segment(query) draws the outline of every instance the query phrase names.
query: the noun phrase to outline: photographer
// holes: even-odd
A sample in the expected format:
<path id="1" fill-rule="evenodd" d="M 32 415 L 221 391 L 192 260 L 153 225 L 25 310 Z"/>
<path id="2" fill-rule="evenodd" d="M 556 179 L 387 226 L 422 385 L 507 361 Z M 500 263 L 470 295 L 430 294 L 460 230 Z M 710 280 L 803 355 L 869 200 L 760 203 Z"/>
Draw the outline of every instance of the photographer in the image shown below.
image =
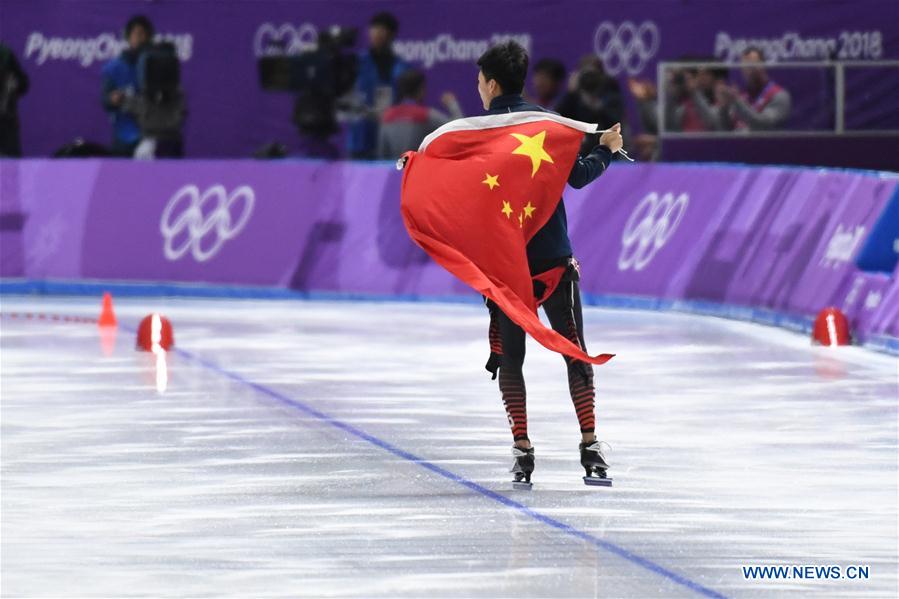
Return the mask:
<path id="1" fill-rule="evenodd" d="M 578 70 L 573 74 L 569 83 L 569 90 L 563 97 L 557 106 L 556 111 L 563 116 L 584 122 L 597 123 L 604 129 L 622 121 L 624 116 L 624 106 L 618 81 L 606 73 L 600 60 L 594 56 L 587 56 L 581 59 Z"/>
<path id="2" fill-rule="evenodd" d="M 665 73 L 665 100 L 664 131 L 685 132 L 700 132 L 720 130 L 722 126 L 718 113 L 720 106 L 716 97 L 716 86 L 727 79 L 727 70 L 723 68 L 712 68 L 704 65 L 693 68 L 668 69 Z M 628 82 L 629 90 L 637 102 L 642 125 L 645 131 L 656 136 L 660 128 L 657 111 L 658 101 L 656 86 L 650 81 L 630 78 Z M 691 62 L 700 63 L 714 62 L 713 58 L 680 57 L 680 62 Z"/>
<path id="3" fill-rule="evenodd" d="M 557 106 L 556 111 L 562 116 L 585 122 L 596 123 L 604 129 L 622 121 L 624 116 L 624 107 L 618 82 L 606 74 L 598 58 L 591 56 L 582 59 L 579 68 L 569 81 L 570 91 L 565 94 Z M 594 140 L 586 135 L 581 150 L 581 155 L 587 155 L 595 145 Z"/>
<path id="4" fill-rule="evenodd" d="M 106 64 L 102 70 L 103 104 L 112 121 L 114 137 L 112 150 L 114 155 L 143 158 L 166 157 L 179 157 L 183 155 L 181 130 L 186 112 L 184 96 L 180 88 L 180 68 L 174 46 L 168 43 L 151 44 L 155 29 L 147 17 L 140 15 L 130 18 L 124 29 L 128 47 L 120 56 Z"/>
<path id="5" fill-rule="evenodd" d="M 378 121 L 381 114 L 395 102 L 397 78 L 410 66 L 393 53 L 392 44 L 398 31 L 398 21 L 391 13 L 383 12 L 375 15 L 370 22 L 369 32 L 370 48 L 359 56 L 355 91 L 362 110 L 349 128 L 348 147 L 351 157 L 358 159 L 369 159 L 374 157 L 377 142 Z"/>

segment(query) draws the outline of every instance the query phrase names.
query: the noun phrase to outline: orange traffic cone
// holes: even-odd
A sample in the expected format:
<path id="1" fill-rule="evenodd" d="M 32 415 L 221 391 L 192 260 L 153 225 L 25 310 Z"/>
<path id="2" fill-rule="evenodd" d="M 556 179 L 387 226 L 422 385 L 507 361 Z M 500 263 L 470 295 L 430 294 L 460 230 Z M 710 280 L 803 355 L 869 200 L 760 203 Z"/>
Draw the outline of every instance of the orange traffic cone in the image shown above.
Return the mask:
<path id="1" fill-rule="evenodd" d="M 111 294 L 108 292 L 104 292 L 101 313 L 98 319 L 98 325 L 102 327 L 108 326 L 117 327 L 117 320 L 114 313 L 113 308 Z"/>
<path id="2" fill-rule="evenodd" d="M 812 342 L 828 346 L 849 345 L 851 341 L 848 321 L 845 315 L 838 309 L 834 307 L 829 307 L 820 311 L 815 321 L 813 329 L 812 338 Z"/>

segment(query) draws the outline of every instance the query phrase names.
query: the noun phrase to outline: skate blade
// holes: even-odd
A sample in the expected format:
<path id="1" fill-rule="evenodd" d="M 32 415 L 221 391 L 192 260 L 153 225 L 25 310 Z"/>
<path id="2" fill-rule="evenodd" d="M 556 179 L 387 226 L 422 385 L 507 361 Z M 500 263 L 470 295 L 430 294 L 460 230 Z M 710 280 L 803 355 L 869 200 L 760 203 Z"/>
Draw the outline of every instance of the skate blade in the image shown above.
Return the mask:
<path id="1" fill-rule="evenodd" d="M 512 485 L 513 489 L 518 490 L 525 490 L 529 491 L 532 490 L 533 483 L 522 481 L 512 481 Z"/>
<path id="2" fill-rule="evenodd" d="M 583 479 L 584 483 L 589 486 L 599 486 L 612 487 L 612 478 L 606 478 L 592 477 L 584 476 Z"/>

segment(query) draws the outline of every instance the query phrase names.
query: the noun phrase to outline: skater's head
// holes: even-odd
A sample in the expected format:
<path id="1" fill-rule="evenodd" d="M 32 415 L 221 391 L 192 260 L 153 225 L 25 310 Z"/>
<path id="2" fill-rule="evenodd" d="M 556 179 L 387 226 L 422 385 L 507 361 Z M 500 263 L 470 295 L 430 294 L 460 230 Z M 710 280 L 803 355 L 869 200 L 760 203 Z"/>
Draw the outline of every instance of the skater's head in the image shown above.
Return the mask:
<path id="1" fill-rule="evenodd" d="M 478 81 L 478 90 L 484 109 L 488 109 L 493 98 L 506 94 L 521 94 L 523 89 L 528 67 L 528 55 L 525 49 L 518 43 L 511 40 L 491 47 L 476 61 L 479 68 Z"/>
<path id="2" fill-rule="evenodd" d="M 388 12 L 380 12 L 372 17 L 369 24 L 369 40 L 371 48 L 377 52 L 382 52 L 389 49 L 398 32 L 399 24 L 395 16 Z"/>

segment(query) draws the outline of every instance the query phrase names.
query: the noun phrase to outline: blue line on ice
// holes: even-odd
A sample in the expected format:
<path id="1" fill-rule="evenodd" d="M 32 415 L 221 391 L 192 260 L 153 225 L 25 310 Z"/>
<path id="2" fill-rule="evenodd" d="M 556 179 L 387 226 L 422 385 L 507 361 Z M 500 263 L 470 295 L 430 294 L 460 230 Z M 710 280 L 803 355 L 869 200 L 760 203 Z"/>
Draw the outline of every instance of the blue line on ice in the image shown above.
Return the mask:
<path id="1" fill-rule="evenodd" d="M 534 510 L 523 504 L 454 473 L 431 462 L 370 434 L 359 428 L 316 409 L 302 401 L 296 400 L 226 369 L 197 355 L 179 348 L 172 348 L 176 352 L 208 369 L 225 376 L 281 403 L 301 411 L 323 422 L 368 442 L 400 458 L 404 459 L 467 488 L 477 494 L 513 509 L 555 529 L 605 550 L 700 594 L 705 597 L 724 598 L 722 594 L 613 543 L 602 539 Z"/>

